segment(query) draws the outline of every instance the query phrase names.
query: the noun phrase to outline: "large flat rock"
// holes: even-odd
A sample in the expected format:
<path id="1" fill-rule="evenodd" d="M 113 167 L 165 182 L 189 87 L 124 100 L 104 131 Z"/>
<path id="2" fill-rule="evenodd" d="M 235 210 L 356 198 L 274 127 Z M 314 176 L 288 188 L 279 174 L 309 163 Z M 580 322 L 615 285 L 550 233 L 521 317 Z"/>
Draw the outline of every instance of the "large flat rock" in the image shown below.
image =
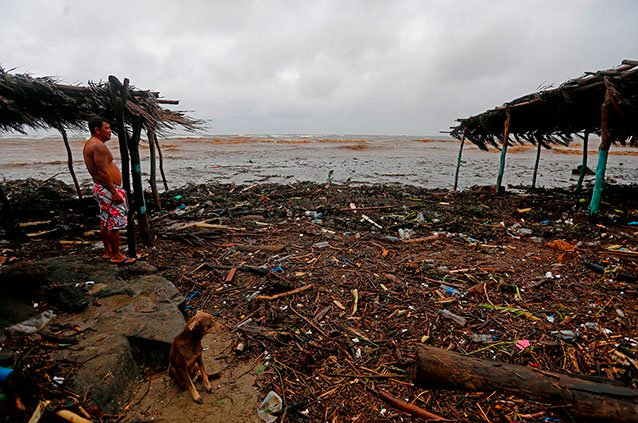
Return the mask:
<path id="1" fill-rule="evenodd" d="M 90 294 L 94 300 L 82 313 L 64 314 L 55 319 L 55 323 L 79 327 L 83 332 L 77 344 L 70 348 L 52 353 L 53 360 L 64 360 L 73 364 L 77 369 L 67 383 L 72 390 L 82 396 L 89 395 L 106 413 L 117 413 L 126 402 L 129 393 L 144 375 L 145 367 L 150 366 L 159 370 L 167 363 L 172 339 L 184 328 L 184 320 L 176 305 L 181 301 L 180 293 L 171 282 L 156 274 L 154 267 L 140 262 L 122 269 L 108 263 L 88 265 L 73 257 L 61 257 L 43 262 L 49 271 L 49 279 L 58 284 L 88 284 Z"/>

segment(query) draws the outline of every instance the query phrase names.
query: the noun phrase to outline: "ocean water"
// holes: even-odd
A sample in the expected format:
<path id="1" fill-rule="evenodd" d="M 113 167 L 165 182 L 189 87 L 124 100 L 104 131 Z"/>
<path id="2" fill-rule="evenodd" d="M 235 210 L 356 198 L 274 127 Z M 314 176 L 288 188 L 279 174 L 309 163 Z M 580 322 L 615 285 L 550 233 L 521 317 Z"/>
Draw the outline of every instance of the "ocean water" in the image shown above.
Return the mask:
<path id="1" fill-rule="evenodd" d="M 414 185 L 430 188 L 453 188 L 459 141 L 442 137 L 343 135 L 244 135 L 237 136 L 175 137 L 160 140 L 169 187 L 173 188 L 191 183 L 215 182 L 244 184 L 263 183 L 291 183 L 301 181 L 352 183 L 393 183 Z M 0 178 L 11 179 L 35 178 L 40 179 L 56 178 L 69 183 L 73 183 L 67 167 L 67 154 L 62 140 L 54 137 L 41 138 L 0 138 Z M 571 173 L 582 162 L 580 142 L 576 142 L 568 147 L 558 147 L 542 151 L 537 183 L 541 187 L 566 187 L 576 183 L 578 176 Z M 496 183 L 500 153 L 496 150 L 482 151 L 466 142 L 459 179 L 459 188 L 463 189 L 473 185 L 488 185 Z M 531 185 L 536 151 L 535 147 L 514 145 L 508 149 L 504 183 L 512 186 Z M 638 150 L 613 146 L 608 160 L 607 177 L 612 183 L 626 184 L 638 182 Z M 81 183 L 89 184 L 90 177 L 82 161 L 83 139 L 70 139 L 74 162 L 74 169 Z M 148 181 L 150 169 L 148 143 L 142 142 L 141 147 L 143 178 Z M 588 165 L 592 170 L 596 169 L 598 140 L 589 143 Z M 118 140 L 114 138 L 107 143 L 119 164 Z"/>

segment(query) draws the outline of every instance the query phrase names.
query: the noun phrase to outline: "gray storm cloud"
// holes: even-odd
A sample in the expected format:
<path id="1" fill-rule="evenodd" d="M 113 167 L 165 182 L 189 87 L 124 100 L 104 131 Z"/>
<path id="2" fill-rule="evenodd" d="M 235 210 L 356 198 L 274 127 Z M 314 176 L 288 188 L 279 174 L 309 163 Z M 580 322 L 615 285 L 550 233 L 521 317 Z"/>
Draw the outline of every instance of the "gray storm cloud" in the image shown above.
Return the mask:
<path id="1" fill-rule="evenodd" d="M 624 58 L 638 59 L 638 2 L 605 0 L 524 1 L 487 0 L 463 1 L 180 1 L 112 1 L 107 4 L 77 0 L 25 1 L 4 0 L 0 6 L 0 65 L 37 76 L 52 75 L 72 84 L 107 78 L 109 74 L 129 78 L 136 87 L 160 90 L 165 97 L 180 99 L 180 109 L 192 110 L 192 116 L 210 120 L 210 133 L 310 133 L 435 134 L 453 124 L 455 118 L 474 114 L 536 89 L 539 85 L 558 84 L 581 73 L 616 66 Z"/>

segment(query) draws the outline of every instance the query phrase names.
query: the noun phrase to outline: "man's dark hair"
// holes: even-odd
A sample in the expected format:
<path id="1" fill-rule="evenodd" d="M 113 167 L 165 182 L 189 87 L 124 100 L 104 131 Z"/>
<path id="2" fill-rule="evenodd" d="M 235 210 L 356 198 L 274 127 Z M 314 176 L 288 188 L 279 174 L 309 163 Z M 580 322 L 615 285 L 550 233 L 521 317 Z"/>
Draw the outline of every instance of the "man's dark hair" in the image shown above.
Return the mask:
<path id="1" fill-rule="evenodd" d="M 108 123 L 108 121 L 102 117 L 100 116 L 94 116 L 89 119 L 88 122 L 89 129 L 91 134 L 95 134 L 95 128 L 101 128 L 103 123 L 106 122 Z"/>

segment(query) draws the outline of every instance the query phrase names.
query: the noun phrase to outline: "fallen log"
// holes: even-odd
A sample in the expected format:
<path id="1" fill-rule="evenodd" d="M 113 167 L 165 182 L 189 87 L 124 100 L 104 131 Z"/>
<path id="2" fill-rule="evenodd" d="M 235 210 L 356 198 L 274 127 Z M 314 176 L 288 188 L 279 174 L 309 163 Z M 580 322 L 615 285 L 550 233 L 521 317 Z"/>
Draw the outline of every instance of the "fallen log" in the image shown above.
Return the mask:
<path id="1" fill-rule="evenodd" d="M 559 404 L 571 414 L 578 416 L 584 421 L 628 423 L 638 421 L 638 391 L 628 388 L 605 383 L 598 383 L 561 373 L 546 371 L 539 371 L 523 366 L 466 356 L 452 351 L 423 345 L 417 345 L 417 353 L 415 377 L 415 384 L 473 390 L 486 390 L 501 389 L 523 395 L 529 395 Z"/>

